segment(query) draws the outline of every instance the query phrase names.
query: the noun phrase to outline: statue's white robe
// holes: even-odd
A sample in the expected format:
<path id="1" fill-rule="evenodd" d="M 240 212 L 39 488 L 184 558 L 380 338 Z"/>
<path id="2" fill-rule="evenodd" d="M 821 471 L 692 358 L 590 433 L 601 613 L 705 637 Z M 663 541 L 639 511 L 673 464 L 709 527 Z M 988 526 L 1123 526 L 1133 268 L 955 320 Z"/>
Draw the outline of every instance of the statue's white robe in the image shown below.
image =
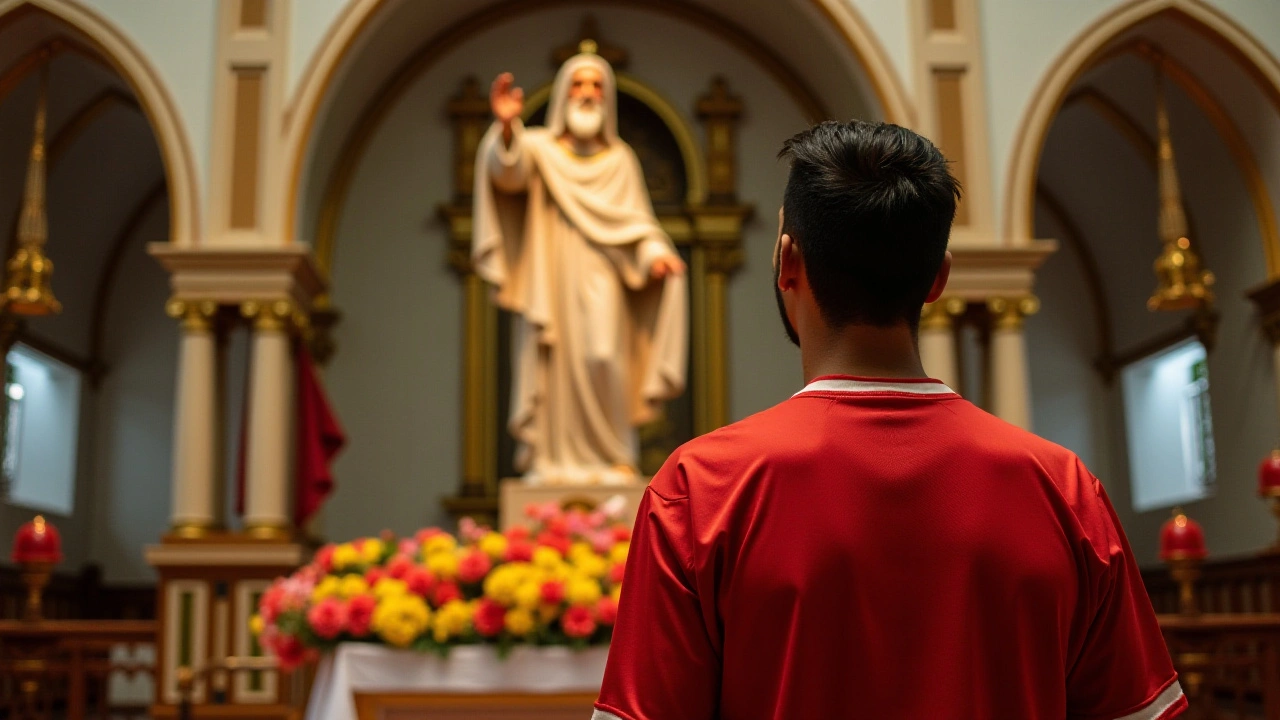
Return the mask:
<path id="1" fill-rule="evenodd" d="M 636 426 L 654 418 L 663 403 L 684 390 L 687 359 L 687 285 L 685 276 L 671 276 L 659 283 L 649 281 L 651 262 L 676 251 L 656 220 L 637 158 L 631 148 L 614 134 L 603 152 L 586 158 L 572 154 L 547 128 L 525 128 L 516 122 L 509 148 L 503 141 L 500 125 L 495 123 L 483 140 L 477 157 L 473 241 L 474 271 L 496 287 L 496 303 L 514 313 L 512 400 L 509 428 L 520 444 L 516 464 L 530 479 L 586 482 L 618 476 L 610 471 L 622 466 L 635 468 L 639 459 Z"/>

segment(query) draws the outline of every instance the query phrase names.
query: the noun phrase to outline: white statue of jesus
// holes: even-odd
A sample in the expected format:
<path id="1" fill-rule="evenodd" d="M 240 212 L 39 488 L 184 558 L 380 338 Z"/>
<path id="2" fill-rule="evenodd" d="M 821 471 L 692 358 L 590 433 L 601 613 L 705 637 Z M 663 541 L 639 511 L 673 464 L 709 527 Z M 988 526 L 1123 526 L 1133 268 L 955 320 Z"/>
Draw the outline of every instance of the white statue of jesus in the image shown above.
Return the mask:
<path id="1" fill-rule="evenodd" d="M 494 80 L 490 99 L 495 121 L 478 148 L 472 257 L 477 274 L 496 287 L 496 303 L 513 313 L 512 399 L 509 428 L 518 442 L 516 464 L 530 483 L 624 483 L 636 478 L 639 451 L 636 427 L 655 418 L 663 402 L 684 392 L 687 348 L 687 289 L 684 264 L 655 217 L 636 154 L 617 134 L 615 79 L 609 63 L 591 52 L 570 58 L 558 72 L 549 102 L 545 128 L 525 128 L 520 120 L 524 95 L 507 72 Z"/>

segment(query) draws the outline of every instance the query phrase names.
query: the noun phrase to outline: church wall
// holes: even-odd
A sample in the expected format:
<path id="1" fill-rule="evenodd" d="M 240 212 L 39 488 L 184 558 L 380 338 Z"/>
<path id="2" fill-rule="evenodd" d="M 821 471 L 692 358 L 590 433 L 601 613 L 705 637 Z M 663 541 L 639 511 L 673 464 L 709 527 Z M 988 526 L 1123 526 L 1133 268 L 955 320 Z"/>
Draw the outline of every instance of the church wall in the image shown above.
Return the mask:
<path id="1" fill-rule="evenodd" d="M 173 100 L 192 152 L 198 180 L 207 187 L 210 155 L 212 112 L 216 56 L 217 0 L 185 0 L 181 2 L 139 2 L 135 0 L 76 0 L 91 7 L 123 31 L 130 41 L 137 45 L 160 78 Z"/>
<path id="2" fill-rule="evenodd" d="M 179 325 L 163 312 L 169 293 L 167 273 L 145 251 L 146 243 L 159 241 L 167 235 L 168 211 L 160 202 L 129 240 L 110 294 L 104 334 L 103 359 L 108 369 L 93 399 L 92 441 L 81 450 L 92 459 L 86 471 L 92 499 L 91 560 L 103 567 L 104 581 L 111 583 L 149 582 L 155 573 L 144 561 L 141 548 L 156 541 L 169 527 L 174 397 Z"/>
<path id="3" fill-rule="evenodd" d="M 389 527 L 400 532 L 445 519 L 438 499 L 456 491 L 459 476 L 461 299 L 459 283 L 445 265 L 445 230 L 435 217 L 435 206 L 449 198 L 452 138 L 443 114 L 445 103 L 467 73 L 488 80 L 499 71 L 511 69 L 529 93 L 551 79 L 550 49 L 570 38 L 582 15 L 581 8 L 562 8 L 497 26 L 469 40 L 421 76 L 380 128 L 360 166 L 341 219 L 334 259 L 332 297 L 344 317 L 336 332 L 338 353 L 325 373 L 329 391 L 351 441 L 336 465 L 338 490 L 325 519 L 326 535 L 337 539 Z M 778 322 L 770 289 L 770 253 L 776 234 L 776 214 L 786 170 L 773 159 L 782 140 L 805 126 L 801 113 L 769 76 L 717 39 L 666 17 L 628 8 L 592 8 L 606 37 L 615 37 L 612 28 L 626 28 L 626 45 L 633 59 L 629 72 L 659 90 L 695 129 L 691 109 L 715 72 L 723 72 L 746 106 L 740 134 L 740 196 L 757 206 L 757 218 L 748 225 L 746 265 L 730 283 L 731 412 L 734 419 L 781 400 L 800 386 L 798 355 L 789 350 Z"/>

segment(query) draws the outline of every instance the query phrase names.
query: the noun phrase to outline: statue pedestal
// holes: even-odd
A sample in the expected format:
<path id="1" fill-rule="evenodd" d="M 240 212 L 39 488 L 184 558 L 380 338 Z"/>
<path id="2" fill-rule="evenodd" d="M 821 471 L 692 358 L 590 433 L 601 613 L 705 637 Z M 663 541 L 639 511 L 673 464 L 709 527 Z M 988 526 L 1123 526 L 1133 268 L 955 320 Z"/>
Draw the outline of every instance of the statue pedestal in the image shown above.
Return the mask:
<path id="1" fill-rule="evenodd" d="M 624 510 L 619 520 L 629 527 L 634 524 L 637 509 L 648 483 L 647 478 L 621 484 L 531 484 L 519 478 L 510 478 L 501 481 L 499 499 L 499 529 L 504 530 L 516 525 L 529 524 L 524 512 L 529 504 L 556 502 L 563 507 L 577 506 L 592 509 L 615 496 L 620 496 L 625 500 Z"/>

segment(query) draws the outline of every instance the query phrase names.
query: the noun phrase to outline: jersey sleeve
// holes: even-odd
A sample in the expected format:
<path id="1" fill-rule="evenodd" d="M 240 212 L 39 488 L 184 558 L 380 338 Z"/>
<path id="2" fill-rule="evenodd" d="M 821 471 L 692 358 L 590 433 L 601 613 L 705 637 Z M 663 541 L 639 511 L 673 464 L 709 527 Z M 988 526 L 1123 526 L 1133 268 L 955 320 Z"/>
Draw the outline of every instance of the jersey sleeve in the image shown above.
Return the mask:
<path id="1" fill-rule="evenodd" d="M 671 718 L 711 720 L 717 716 L 721 662 L 707 629 L 693 573 L 688 497 L 674 496 L 661 475 L 680 471 L 670 461 L 648 489 L 640 505 L 626 565 L 618 616 L 612 638 L 604 679 L 593 720 L 667 720 Z"/>
<path id="2" fill-rule="evenodd" d="M 1069 720 L 1165 720 L 1179 716 L 1188 708 L 1135 560 L 1110 502 L 1097 479 L 1082 468 L 1084 510 L 1080 519 L 1088 536 L 1087 566 L 1081 576 L 1085 584 L 1080 597 L 1090 613 L 1080 648 L 1067 677 L 1068 713 Z"/>

